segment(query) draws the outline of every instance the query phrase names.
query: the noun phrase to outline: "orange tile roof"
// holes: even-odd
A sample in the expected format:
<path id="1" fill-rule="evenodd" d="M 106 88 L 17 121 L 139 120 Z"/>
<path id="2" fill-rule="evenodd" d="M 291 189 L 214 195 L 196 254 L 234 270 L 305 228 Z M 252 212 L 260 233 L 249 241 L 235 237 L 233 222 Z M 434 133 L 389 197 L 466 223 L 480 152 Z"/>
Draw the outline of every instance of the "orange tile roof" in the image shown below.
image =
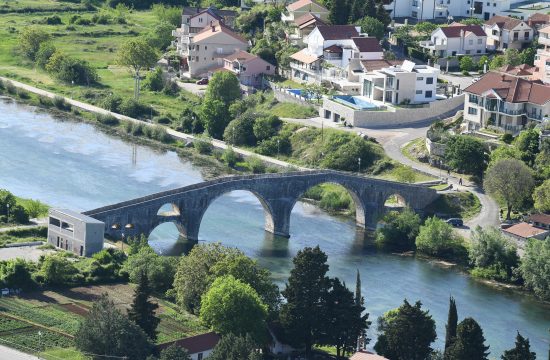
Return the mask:
<path id="1" fill-rule="evenodd" d="M 363 350 L 357 352 L 350 357 L 350 360 L 388 360 L 388 359 L 380 355 L 379 355 Z"/>
<path id="2" fill-rule="evenodd" d="M 231 61 L 236 60 L 243 61 L 245 62 L 257 58 L 257 56 L 242 50 L 239 50 L 223 59 Z"/>
<path id="3" fill-rule="evenodd" d="M 326 23 L 312 13 L 308 13 L 306 14 L 301 16 L 294 21 L 295 25 L 301 29 L 302 28 L 308 26 L 312 24 L 317 24 L 326 25 Z"/>
<path id="4" fill-rule="evenodd" d="M 548 232 L 548 230 L 542 229 L 534 226 L 528 223 L 522 222 L 503 230 L 503 231 L 526 239 L 532 237 Z"/>
<path id="5" fill-rule="evenodd" d="M 514 28 L 522 22 L 524 21 L 522 20 L 505 16 L 495 15 L 497 16 L 494 16 L 490 19 L 485 22 L 486 25 L 495 25 L 495 24 L 500 28 L 510 30 Z"/>
<path id="6" fill-rule="evenodd" d="M 212 36 L 216 35 L 221 32 L 226 34 L 247 45 L 248 41 L 240 35 L 236 33 L 230 29 L 220 21 L 215 21 L 209 26 L 207 26 L 197 33 L 193 38 L 193 42 L 198 42 L 208 38 Z"/>
<path id="7" fill-rule="evenodd" d="M 498 69 L 499 72 L 516 76 L 527 76 L 532 75 L 536 72 L 538 68 L 534 66 L 532 66 L 525 64 L 524 64 L 516 66 L 506 65 Z"/>
<path id="8" fill-rule="evenodd" d="M 548 225 L 550 225 L 550 214 L 534 214 L 536 215 L 531 215 L 529 219 L 531 221 L 540 223 Z"/>
<path id="9" fill-rule="evenodd" d="M 540 29 L 539 32 L 539 33 L 543 33 L 550 34 L 550 25 L 546 26 L 545 27 Z"/>
<path id="10" fill-rule="evenodd" d="M 295 53 L 290 56 L 293 59 L 306 64 L 310 64 L 318 60 L 318 57 L 314 55 L 309 54 L 309 53 L 306 48 Z"/>
<path id="11" fill-rule="evenodd" d="M 306 6 L 310 5 L 315 4 L 323 8 L 325 8 L 324 7 L 315 1 L 311 0 L 299 0 L 287 6 L 287 9 L 290 11 L 295 11 L 300 9 Z M 329 11 L 325 9 L 327 12 Z"/>

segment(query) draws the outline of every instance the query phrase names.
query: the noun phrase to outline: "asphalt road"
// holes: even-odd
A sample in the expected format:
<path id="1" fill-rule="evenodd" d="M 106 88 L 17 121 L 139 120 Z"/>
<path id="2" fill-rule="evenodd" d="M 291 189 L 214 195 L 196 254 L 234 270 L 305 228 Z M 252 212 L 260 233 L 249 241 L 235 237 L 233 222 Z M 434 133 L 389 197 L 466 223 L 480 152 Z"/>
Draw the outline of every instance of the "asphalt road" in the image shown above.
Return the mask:
<path id="1" fill-rule="evenodd" d="M 0 345 L 0 360 L 39 360 L 39 358 L 35 356 L 30 355 L 2 345 Z"/>

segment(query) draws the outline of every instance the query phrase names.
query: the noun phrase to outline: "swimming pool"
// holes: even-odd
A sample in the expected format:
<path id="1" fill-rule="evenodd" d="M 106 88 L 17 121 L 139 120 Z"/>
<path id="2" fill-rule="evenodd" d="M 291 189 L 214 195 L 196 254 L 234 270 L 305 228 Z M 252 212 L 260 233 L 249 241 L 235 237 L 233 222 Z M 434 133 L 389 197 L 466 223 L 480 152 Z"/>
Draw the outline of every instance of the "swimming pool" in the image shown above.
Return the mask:
<path id="1" fill-rule="evenodd" d="M 364 98 L 359 96 L 345 95 L 334 95 L 333 100 L 340 103 L 358 110 L 369 110 L 369 109 L 373 110 L 378 109 L 378 106 L 368 101 Z"/>
<path id="2" fill-rule="evenodd" d="M 290 93 L 303 98 L 307 100 L 310 100 L 312 96 L 311 95 L 310 93 L 305 92 L 301 89 L 288 89 L 287 91 Z"/>

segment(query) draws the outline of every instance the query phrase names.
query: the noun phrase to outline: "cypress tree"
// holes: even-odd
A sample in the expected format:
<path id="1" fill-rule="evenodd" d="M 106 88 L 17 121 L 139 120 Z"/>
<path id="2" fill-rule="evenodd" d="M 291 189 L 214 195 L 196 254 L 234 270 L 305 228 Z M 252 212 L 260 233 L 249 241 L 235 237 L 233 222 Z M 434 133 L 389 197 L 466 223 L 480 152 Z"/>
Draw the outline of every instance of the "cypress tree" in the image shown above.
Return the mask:
<path id="1" fill-rule="evenodd" d="M 375 0 L 367 0 L 366 3 L 364 13 L 365 16 L 376 18 L 377 14 L 377 12 Z"/>
<path id="2" fill-rule="evenodd" d="M 366 4 L 365 5 L 365 0 L 352 0 L 350 8 L 349 18 L 349 22 L 352 23 L 362 18 L 363 18 Z"/>
<path id="3" fill-rule="evenodd" d="M 381 21 L 384 24 L 385 28 L 389 26 L 391 22 L 391 18 L 388 12 L 385 8 L 383 2 L 379 2 L 376 9 L 376 18 Z"/>
<path id="4" fill-rule="evenodd" d="M 361 292 L 361 282 L 359 270 L 357 269 L 356 281 L 355 300 L 356 305 L 361 305 L 361 297 L 362 299 Z"/>
<path id="5" fill-rule="evenodd" d="M 472 318 L 465 318 L 457 327 L 457 332 L 456 339 L 449 348 L 446 354 L 448 359 L 457 360 L 488 360 L 489 351 L 488 353 L 489 346 L 485 346 L 485 340 L 482 329 L 476 321 Z"/>
<path id="6" fill-rule="evenodd" d="M 515 348 L 505 351 L 501 358 L 503 360 L 535 360 L 536 356 L 535 352 L 530 352 L 530 346 L 529 339 L 523 338 L 519 332 L 517 332 L 516 340 L 515 344 Z"/>
<path id="7" fill-rule="evenodd" d="M 344 25 L 348 22 L 350 15 L 350 7 L 349 0 L 339 0 L 334 3 L 330 10 L 329 15 L 329 21 L 334 25 Z"/>
<path id="8" fill-rule="evenodd" d="M 445 352 L 450 347 L 456 336 L 458 319 L 456 306 L 455 299 L 451 296 L 449 300 L 449 307 L 448 318 L 446 326 L 445 348 Z"/>
<path id="9" fill-rule="evenodd" d="M 139 283 L 135 290 L 133 302 L 130 309 L 128 311 L 128 317 L 135 323 L 155 342 L 157 338 L 157 333 L 156 329 L 160 321 L 160 319 L 155 316 L 155 311 L 158 307 L 158 304 L 150 302 L 149 298 L 151 295 L 151 290 L 149 286 L 148 278 L 146 272 L 143 272 L 139 278 Z"/>

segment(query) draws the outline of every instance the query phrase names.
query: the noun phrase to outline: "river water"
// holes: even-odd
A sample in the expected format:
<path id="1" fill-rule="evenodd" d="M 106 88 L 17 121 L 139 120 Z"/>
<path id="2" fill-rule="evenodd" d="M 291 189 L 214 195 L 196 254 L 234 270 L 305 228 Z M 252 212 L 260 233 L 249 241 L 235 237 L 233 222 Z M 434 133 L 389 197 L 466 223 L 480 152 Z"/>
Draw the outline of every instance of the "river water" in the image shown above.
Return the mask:
<path id="1" fill-rule="evenodd" d="M 351 289 L 355 289 L 356 269 L 361 272 L 362 292 L 374 326 L 376 318 L 388 310 L 399 306 L 405 297 L 412 302 L 420 299 L 436 321 L 438 337 L 434 347 L 441 348 L 443 344 L 449 295 L 456 297 L 459 318 L 474 317 L 482 326 L 491 351 L 491 358 L 499 358 L 504 350 L 513 346 L 517 329 L 530 340 L 540 359 L 547 357 L 549 345 L 550 307 L 534 300 L 529 296 L 506 290 L 497 290 L 480 283 L 457 271 L 442 268 L 430 262 L 376 252 L 351 220 L 333 217 L 307 203 L 297 203 L 291 218 L 291 239 L 273 238 L 263 231 L 263 211 L 257 199 L 247 192 L 232 192 L 215 201 L 204 216 L 199 237 L 203 241 L 210 242 L 219 241 L 226 245 L 237 247 L 272 271 L 275 279 L 282 287 L 291 267 L 291 259 L 302 247 L 319 245 L 328 255 L 331 275 L 342 278 Z M 140 146 L 134 146 L 117 138 L 106 135 L 90 125 L 61 120 L 27 106 L 18 105 L 4 99 L 0 104 L 0 188 L 6 188 L 19 196 L 38 199 L 56 207 L 65 207 L 82 211 L 168 189 L 199 182 L 203 179 L 202 171 L 173 152 L 161 152 Z M 183 245 L 177 242 L 177 233 L 173 224 L 163 224 L 150 235 L 150 243 L 159 253 L 168 254 L 180 251 Z M 369 336 L 376 339 L 375 329 L 370 329 Z"/>

